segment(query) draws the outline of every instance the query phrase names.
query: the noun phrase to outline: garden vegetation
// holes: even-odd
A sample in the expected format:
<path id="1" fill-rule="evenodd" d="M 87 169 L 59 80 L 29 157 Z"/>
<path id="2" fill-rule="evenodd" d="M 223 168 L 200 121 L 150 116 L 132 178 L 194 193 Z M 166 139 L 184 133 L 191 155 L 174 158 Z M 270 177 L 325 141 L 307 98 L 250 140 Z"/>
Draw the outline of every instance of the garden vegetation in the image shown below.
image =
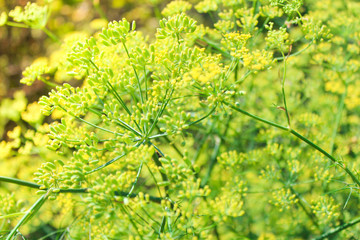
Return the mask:
<path id="1" fill-rule="evenodd" d="M 0 147 L 0 239 L 281 239 L 357 239 L 360 234 L 359 187 L 360 137 L 360 2 L 353 0 L 216 0 L 192 1 L 174 0 L 157 12 L 158 26 L 147 32 L 137 31 L 136 22 L 125 19 L 108 21 L 98 2 L 94 5 L 100 17 L 92 21 L 94 31 L 75 29 L 64 35 L 54 34 L 47 25 L 56 2 L 29 3 L 23 8 L 19 6 L 8 12 L 1 12 L 0 27 L 22 27 L 40 30 L 52 40 L 48 52 L 23 70 L 21 84 L 32 85 L 39 81 L 48 85 L 49 92 L 36 101 L 28 104 L 23 92 L 18 92 L 0 103 L 1 127 L 10 121 L 18 124 L 4 134 Z"/>

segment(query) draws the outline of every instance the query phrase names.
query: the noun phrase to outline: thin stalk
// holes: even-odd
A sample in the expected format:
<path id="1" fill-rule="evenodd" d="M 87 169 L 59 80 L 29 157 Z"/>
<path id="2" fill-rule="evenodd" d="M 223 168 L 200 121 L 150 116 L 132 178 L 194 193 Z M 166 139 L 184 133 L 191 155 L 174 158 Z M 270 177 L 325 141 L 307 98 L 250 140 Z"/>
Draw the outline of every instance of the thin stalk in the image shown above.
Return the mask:
<path id="1" fill-rule="evenodd" d="M 13 238 L 20 227 L 29 220 L 38 212 L 41 207 L 46 201 L 48 197 L 51 192 L 50 188 L 48 191 L 48 192 L 41 196 L 32 206 L 17 224 L 11 231 L 8 235 L 6 239 L 6 240 L 10 240 L 13 239 Z"/>
<path id="2" fill-rule="evenodd" d="M 297 137 L 309 145 L 314 148 L 327 157 L 334 163 L 343 169 L 352 179 L 358 186 L 360 186 L 360 182 L 352 172 L 350 169 L 348 169 L 346 165 L 340 162 L 334 157 L 330 154 L 314 143 L 294 130 L 290 130 L 290 133 Z"/>
<path id="3" fill-rule="evenodd" d="M 289 55 L 290 56 L 283 57 L 285 56 L 274 58 L 274 59 L 278 61 L 282 61 L 286 59 L 284 58 L 288 58 L 291 57 L 296 56 L 307 50 L 313 43 L 314 40 L 312 40 L 306 47 L 294 53 Z"/>
<path id="4" fill-rule="evenodd" d="M 144 66 L 144 75 L 145 89 L 145 99 L 148 100 L 148 93 L 146 92 L 148 92 L 147 77 L 146 69 Z"/>
<path id="5" fill-rule="evenodd" d="M 152 158 L 154 161 L 157 167 L 161 168 L 162 167 L 162 163 L 160 162 L 158 152 L 155 152 L 152 157 Z M 159 171 L 163 181 L 166 182 L 168 182 L 168 178 L 166 174 L 160 171 Z M 165 193 L 166 197 L 168 197 L 168 193 L 167 192 L 169 188 L 170 187 L 166 186 L 163 188 L 165 189 Z"/>
<path id="6" fill-rule="evenodd" d="M 327 238 L 340 232 L 341 231 L 346 229 L 360 222 L 360 217 L 349 222 L 339 226 L 323 234 L 317 238 L 314 239 L 317 240 L 321 240 Z"/>
<path id="7" fill-rule="evenodd" d="M 161 198 L 162 196 L 161 191 L 158 184 L 154 174 L 153 173 L 148 165 L 146 163 L 146 166 L 148 170 L 154 181 L 160 196 Z"/>
<path id="8" fill-rule="evenodd" d="M 312 209 L 308 209 L 304 204 L 305 201 L 301 195 L 291 186 L 290 185 L 290 189 L 293 194 L 295 194 L 295 195 L 298 200 L 297 204 L 302 208 L 305 213 L 315 226 L 319 229 L 319 226 L 318 221 L 316 217 L 311 210 Z"/>
<path id="9" fill-rule="evenodd" d="M 341 97 L 339 104 L 338 111 L 336 117 L 335 123 L 334 126 L 335 126 L 333 130 L 332 135 L 330 146 L 330 153 L 332 156 L 332 154 L 334 150 L 334 146 L 335 140 L 340 123 L 344 107 L 345 103 L 345 99 L 347 95 L 347 84 L 345 84 L 345 90 Z"/>
<path id="10" fill-rule="evenodd" d="M 237 79 L 239 78 L 235 75 L 236 78 L 235 79 L 234 83 L 230 84 L 232 85 L 225 86 L 223 90 L 225 91 L 229 89 L 233 89 L 234 88 L 236 84 L 240 84 L 245 81 L 245 79 L 253 72 L 249 70 L 248 71 L 244 73 L 244 74 L 241 78 Z"/>
<path id="11" fill-rule="evenodd" d="M 286 73 L 286 69 L 287 57 L 285 57 L 283 52 L 281 52 L 284 59 L 283 76 L 282 83 L 281 81 L 282 94 L 284 106 L 287 119 L 289 129 L 290 127 L 291 129 L 290 117 L 287 105 L 286 98 L 285 87 Z"/>
<path id="12" fill-rule="evenodd" d="M 40 80 L 47 85 L 51 87 L 55 87 L 54 88 L 58 86 L 62 86 L 61 85 L 47 81 L 46 81 L 44 77 L 40 76 L 42 77 L 39 77 L 39 81 Z"/>
<path id="13" fill-rule="evenodd" d="M 159 157 L 165 157 L 165 154 L 155 145 L 151 142 L 149 140 L 149 144 L 153 146 L 158 152 L 159 153 Z"/>
<path id="14" fill-rule="evenodd" d="M 309 208 L 308 209 L 309 205 L 305 199 L 295 190 L 294 185 L 291 180 L 291 176 L 290 174 L 290 178 L 287 179 L 286 175 L 286 171 L 281 166 L 280 159 L 276 159 L 277 166 L 281 169 L 280 172 L 281 177 L 280 180 L 284 186 L 285 187 L 280 189 L 290 189 L 291 193 L 295 195 L 297 200 L 298 200 L 296 204 L 299 205 L 306 215 L 312 222 L 317 229 L 319 229 L 318 219 L 317 218 L 315 214 Z M 306 204 L 307 206 L 304 205 Z"/>
<path id="15" fill-rule="evenodd" d="M 229 68 L 226 73 L 225 73 L 223 78 L 224 80 L 229 79 L 230 75 L 233 71 L 237 71 L 234 69 L 237 69 L 237 67 L 239 64 L 239 60 L 238 60 L 234 58 L 233 58 L 230 64 Z M 235 75 L 235 82 L 237 77 L 235 73 Z M 220 89 L 222 89 L 222 87 L 220 84 Z"/>
<path id="16" fill-rule="evenodd" d="M 253 3 L 253 16 L 255 16 L 257 11 L 258 0 L 254 0 Z"/>
<path id="17" fill-rule="evenodd" d="M 34 188 L 38 189 L 42 186 L 41 185 L 26 181 L 14 178 L 8 177 L 0 176 L 0 182 L 6 182 L 15 184 L 28 187 L 30 188 Z"/>
<path id="18" fill-rule="evenodd" d="M 130 111 L 127 107 L 125 103 L 121 97 L 117 92 L 110 82 L 108 80 L 107 82 L 108 86 L 109 84 L 110 90 L 113 94 L 114 96 L 125 110 L 129 115 L 130 116 L 132 115 Z"/>
<path id="19" fill-rule="evenodd" d="M 57 36 L 45 27 L 44 27 L 40 30 L 43 30 L 52 40 L 56 42 L 61 43 L 61 42 Z"/>
<path id="20" fill-rule="evenodd" d="M 16 217 L 21 216 L 27 213 L 28 212 L 16 212 L 18 213 L 14 213 L 0 216 L 0 220 L 11 218 L 12 218 Z"/>
<path id="21" fill-rule="evenodd" d="M 123 121 L 120 119 L 116 119 L 117 124 L 125 129 L 126 129 L 133 132 L 135 134 L 141 137 L 142 135 L 141 133 L 137 131 L 133 128 L 127 123 Z M 121 95 L 117 96 L 120 98 L 117 98 L 115 94 L 114 95 L 117 99 L 123 108 L 128 112 L 129 116 L 131 116 L 131 115 L 130 111 L 126 110 L 127 108 L 124 102 L 120 96 Z M 101 116 L 105 114 L 103 113 L 91 108 L 87 108 L 91 111 L 99 116 Z M 114 92 L 115 90 L 109 81 L 108 84 Z M 140 131 L 142 131 L 141 130 L 138 125 L 136 121 L 134 121 L 134 122 Z M 114 114 L 112 111 L 110 112 L 113 114 Z"/>
<path id="22" fill-rule="evenodd" d="M 128 124 L 120 119 L 116 119 L 116 120 L 120 126 L 132 132 L 140 137 L 142 137 L 142 134 L 141 133 L 137 131 L 132 127 Z"/>
<path id="23" fill-rule="evenodd" d="M 129 197 L 132 193 L 135 187 L 135 186 L 137 183 L 140 176 L 141 171 L 143 166 L 143 162 L 142 161 L 138 170 L 137 175 L 131 189 L 130 190 L 128 194 Z"/>
<path id="24" fill-rule="evenodd" d="M 128 218 L 134 229 L 135 229 L 141 240 L 143 240 L 143 236 L 140 234 L 139 229 L 135 222 L 134 222 L 133 218 L 130 213 L 126 210 L 124 206 L 121 205 L 121 207 L 126 214 L 127 214 Z"/>
<path id="25" fill-rule="evenodd" d="M 29 26 L 25 24 L 21 23 L 13 22 L 10 21 L 6 22 L 6 25 L 13 27 L 25 28 L 29 28 Z"/>
<path id="26" fill-rule="evenodd" d="M 213 48 L 217 51 L 221 53 L 224 57 L 231 59 L 232 59 L 232 56 L 227 52 L 221 49 L 221 47 L 216 44 L 218 43 L 213 42 L 210 40 L 206 38 L 200 38 L 199 40 L 204 42 L 209 46 Z"/>
<path id="27" fill-rule="evenodd" d="M 175 144 L 176 143 L 172 143 L 171 145 L 171 140 L 169 139 L 167 135 L 163 135 L 165 139 L 172 147 L 182 159 L 183 157 L 184 159 L 184 155 L 180 150 Z M 195 175 L 197 179 L 197 174 L 193 166 L 191 164 L 191 167 L 190 165 L 191 169 L 195 174 Z M 154 147 L 156 146 L 154 145 L 153 145 Z M 159 150 L 158 147 L 157 150 Z M 157 125 L 156 127 L 158 128 Z"/>
<path id="28" fill-rule="evenodd" d="M 102 169 L 113 163 L 121 158 L 127 154 L 124 153 L 116 157 L 102 165 L 96 168 L 85 173 L 85 175 L 87 175 L 93 173 Z"/>
<path id="29" fill-rule="evenodd" d="M 197 120 L 188 124 L 188 126 L 190 126 L 202 121 L 203 120 L 210 116 L 216 109 L 217 105 L 215 105 L 215 107 L 211 109 L 211 111 L 209 113 Z"/>
<path id="30" fill-rule="evenodd" d="M 125 197 L 134 198 L 138 196 L 139 195 L 135 193 L 129 194 L 128 192 L 120 191 L 116 191 L 113 193 L 117 196 L 120 196 Z M 159 197 L 149 196 L 149 200 L 153 202 L 158 203 L 160 204 L 163 199 L 164 201 L 164 198 Z"/>
<path id="31" fill-rule="evenodd" d="M 237 64 L 234 70 L 234 81 L 235 83 L 239 80 L 238 79 L 239 65 L 240 64 Z"/>
<path id="32" fill-rule="evenodd" d="M 42 185 L 18 179 L 9 177 L 0 176 L 0 182 L 6 182 L 15 184 L 28 187 L 31 188 L 45 190 L 50 190 L 48 189 L 41 189 Z M 88 189 L 84 188 L 79 188 L 81 189 L 60 189 L 60 193 L 86 193 Z"/>
<path id="33" fill-rule="evenodd" d="M 112 131 L 98 126 L 83 119 L 77 116 L 70 113 L 63 108 L 63 110 L 64 110 L 67 112 L 73 117 L 93 127 L 109 133 L 111 133 L 115 135 L 120 135 L 117 133 Z"/>
<path id="34" fill-rule="evenodd" d="M 271 17 L 267 17 L 264 22 L 261 28 L 256 32 L 255 37 L 258 37 L 259 34 L 262 33 L 267 23 L 269 22 L 270 18 Z"/>
<path id="35" fill-rule="evenodd" d="M 156 125 L 158 121 L 159 117 L 161 117 L 164 111 L 171 99 L 172 95 L 174 91 L 174 89 L 172 89 L 168 99 L 167 98 L 166 100 L 167 92 L 165 93 L 164 102 L 163 102 L 161 107 L 154 120 L 154 121 L 151 126 L 149 130 L 146 135 L 147 138 L 152 132 Z"/>
<path id="36" fill-rule="evenodd" d="M 142 135 L 128 124 L 120 119 L 116 119 L 116 123 L 121 127 L 129 131 L 131 131 L 135 134 L 141 137 Z M 88 107 L 87 109 L 91 112 L 99 116 L 100 117 L 104 115 L 105 115 L 105 114 L 95 109 L 91 108 Z M 111 112 L 113 115 L 115 114 L 111 111 Z"/>
<path id="37" fill-rule="evenodd" d="M 153 135 L 153 136 L 148 137 L 148 139 L 153 139 L 166 136 L 168 135 L 165 131 L 165 133 Z"/>
<path id="38" fill-rule="evenodd" d="M 193 157 L 192 162 L 193 163 L 195 163 L 199 157 L 202 150 L 206 141 L 208 138 L 212 130 L 213 126 L 213 123 L 211 127 L 211 128 L 203 137 L 200 141 L 199 144 L 199 146 L 196 151 Z"/>
<path id="39" fill-rule="evenodd" d="M 160 223 L 156 220 L 152 217 L 154 216 L 152 216 L 146 211 L 144 207 L 141 207 L 141 209 L 145 214 L 148 218 L 158 225 L 160 226 Z"/>
<path id="40" fill-rule="evenodd" d="M 67 231 L 66 229 L 61 229 L 57 230 L 46 235 L 38 239 L 38 240 L 42 240 L 51 239 L 50 236 L 60 233 L 63 233 Z M 60 238 L 56 238 L 57 240 Z"/>
<path id="41" fill-rule="evenodd" d="M 225 102 L 223 102 L 223 103 L 236 111 L 237 111 L 254 119 L 267 124 L 285 131 L 287 131 L 312 147 L 321 153 L 328 158 L 335 164 L 342 168 L 351 178 L 358 186 L 360 186 L 360 182 L 356 177 L 352 171 L 346 167 L 346 165 L 337 160 L 337 159 L 320 147 L 296 131 L 283 126 L 264 119 L 247 112 L 229 103 Z"/>
<path id="42" fill-rule="evenodd" d="M 166 217 L 164 216 L 163 216 L 161 224 L 159 231 L 161 233 L 163 233 L 165 228 L 166 221 Z"/>
<path id="43" fill-rule="evenodd" d="M 132 116 L 132 114 L 121 97 L 117 92 L 110 82 L 108 80 L 107 83 L 110 87 L 110 89 L 109 89 L 120 104 L 125 110 L 128 114 L 130 116 Z M 139 130 L 141 133 L 141 129 L 135 119 L 134 122 L 136 126 Z"/>
<path id="44" fill-rule="evenodd" d="M 165 136 L 164 134 L 164 139 L 165 139 L 167 143 L 169 143 L 172 147 L 182 159 L 184 156 L 182 152 L 180 150 L 175 144 L 176 143 L 172 143 L 171 145 L 171 141 L 166 134 Z"/>
<path id="45" fill-rule="evenodd" d="M 135 215 L 139 217 L 139 219 L 140 219 L 150 227 L 156 232 L 157 231 L 154 227 L 150 225 L 148 221 L 138 213 L 135 211 L 128 205 L 127 207 L 128 207 L 130 211 L 132 211 Z"/>
<path id="46" fill-rule="evenodd" d="M 14 178 L 8 177 L 0 176 L 0 182 L 6 182 L 24 186 L 35 189 L 48 191 L 51 189 L 41 189 L 41 185 L 26 181 Z M 60 189 L 59 193 L 88 193 L 89 188 L 80 188 L 78 189 Z M 115 195 L 119 196 L 126 197 L 134 198 L 138 196 L 138 194 L 133 193 L 129 195 L 129 193 L 124 191 L 114 191 Z M 161 203 L 162 198 L 151 196 L 149 198 L 151 202 Z"/>
<path id="47" fill-rule="evenodd" d="M 202 187 L 206 185 L 207 184 L 209 180 L 213 169 L 216 163 L 216 160 L 220 150 L 221 142 L 222 144 L 222 139 L 216 136 L 215 141 L 215 146 L 214 148 L 211 156 L 208 170 L 203 180 L 201 185 Z"/>
<path id="48" fill-rule="evenodd" d="M 139 77 L 136 70 L 134 66 L 132 64 L 132 67 L 136 77 L 139 90 L 141 103 L 143 104 L 144 102 L 142 94 L 141 86 Z M 127 48 L 125 44 L 125 42 L 122 42 L 127 55 L 129 59 L 131 58 Z"/>
<path id="49" fill-rule="evenodd" d="M 223 102 L 223 103 L 236 111 L 237 111 L 252 118 L 256 120 L 267 124 L 280 129 L 283 130 L 287 131 L 291 130 L 289 128 L 272 122 L 257 116 L 247 112 L 227 102 Z"/>
<path id="50" fill-rule="evenodd" d="M 213 152 L 211 156 L 210 163 L 207 174 L 206 175 L 203 180 L 202 185 L 203 186 L 205 186 L 208 182 L 211 176 L 211 174 L 215 165 L 217 161 L 217 157 L 218 157 L 220 151 L 220 147 L 224 140 L 223 140 L 224 138 L 227 134 L 229 127 L 229 126 L 231 119 L 231 114 L 228 118 L 226 123 L 224 133 L 223 131 L 222 136 L 216 136 L 215 141 L 215 146 L 213 150 Z"/>

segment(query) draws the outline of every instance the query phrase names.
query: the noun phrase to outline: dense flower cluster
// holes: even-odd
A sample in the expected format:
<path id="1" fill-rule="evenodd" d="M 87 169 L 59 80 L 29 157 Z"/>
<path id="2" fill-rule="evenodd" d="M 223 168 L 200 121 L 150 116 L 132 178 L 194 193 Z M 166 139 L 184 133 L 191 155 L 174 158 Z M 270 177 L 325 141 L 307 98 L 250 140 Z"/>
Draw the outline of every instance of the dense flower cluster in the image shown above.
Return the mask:
<path id="1" fill-rule="evenodd" d="M 175 0 L 166 6 L 155 35 L 148 37 L 136 30 L 136 24 L 125 19 L 110 22 L 102 30 L 92 34 L 77 32 L 65 37 L 60 48 L 50 58 L 40 58 L 24 70 L 21 82 L 30 85 L 39 80 L 54 88 L 37 103 L 28 104 L 21 95 L 2 103 L 0 115 L 17 122 L 23 121 L 32 128 L 17 126 L 7 133 L 7 141 L 0 142 L 1 166 L 7 167 L 14 163 L 28 165 L 28 169 L 11 174 L 33 180 L 31 187 L 38 188 L 40 197 L 32 207 L 27 201 L 28 211 L 24 211 L 24 205 L 14 194 L 0 195 L 0 220 L 24 215 L 30 217 L 46 208 L 47 199 L 54 200 L 51 213 L 44 214 L 45 221 L 51 222 L 50 217 L 65 219 L 61 225 L 55 225 L 71 239 L 84 239 L 85 235 L 95 239 L 263 239 L 292 238 L 307 239 L 328 232 L 330 227 L 348 222 L 356 216 L 357 196 L 359 181 L 355 170 L 359 165 L 359 120 L 358 111 L 360 106 L 359 55 L 360 28 L 356 19 L 355 1 L 334 4 L 328 12 L 323 5 L 312 1 L 288 0 L 221 1 L 215 0 L 195 1 L 194 7 L 199 15 L 187 16 L 193 6 L 190 2 Z M 25 8 L 26 20 L 19 8 L 8 15 L 32 28 L 45 28 L 47 7 L 37 9 L 31 4 Z M 11 221 L 4 225 L 7 235 L 14 236 L 20 226 Z M 341 237 L 359 234 L 357 229 L 347 230 L 336 232 Z M 352 19 L 349 27 L 346 22 L 333 20 L 337 14 Z M 212 16 L 212 22 L 202 21 L 200 16 Z M 30 21 L 32 10 L 41 18 Z M 73 86 L 73 79 L 81 80 L 81 85 Z M 44 115 L 32 114 L 41 107 Z M 5 110 L 15 106 L 13 116 Z M 31 156 L 37 157 L 33 166 Z"/>

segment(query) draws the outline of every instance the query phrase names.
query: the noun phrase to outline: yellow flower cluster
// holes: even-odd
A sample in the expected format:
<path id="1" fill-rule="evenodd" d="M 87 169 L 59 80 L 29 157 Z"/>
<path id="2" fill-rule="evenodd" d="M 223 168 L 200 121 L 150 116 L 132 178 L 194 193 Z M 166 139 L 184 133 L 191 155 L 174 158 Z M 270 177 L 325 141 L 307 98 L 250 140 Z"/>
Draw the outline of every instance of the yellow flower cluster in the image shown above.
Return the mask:
<path id="1" fill-rule="evenodd" d="M 174 15 L 183 13 L 191 9 L 192 7 L 192 5 L 186 1 L 180 0 L 176 0 L 171 2 L 162 10 L 162 14 L 166 17 L 172 16 Z"/>
<path id="2" fill-rule="evenodd" d="M 283 189 L 285 188 L 281 189 L 281 190 L 273 192 L 272 196 L 273 198 L 273 200 L 269 200 L 269 203 L 272 204 L 279 209 L 280 213 L 281 212 L 285 210 L 288 210 L 295 204 L 299 201 L 296 197 L 296 195 L 292 193 L 290 189 Z"/>
<path id="3" fill-rule="evenodd" d="M 245 53 L 243 56 L 243 63 L 245 67 L 255 72 L 271 68 L 271 67 L 275 60 L 273 58 L 273 53 L 265 50 L 257 50 L 259 49 L 255 50 L 256 51 Z"/>
<path id="4" fill-rule="evenodd" d="M 328 225 L 328 226 L 334 224 L 334 222 L 340 215 L 341 214 L 337 211 L 340 206 L 338 206 L 340 205 L 335 203 L 335 201 L 332 197 L 328 196 L 321 196 L 318 201 L 313 201 L 312 204 L 311 208 L 313 213 L 317 216 L 320 221 L 321 224 Z"/>

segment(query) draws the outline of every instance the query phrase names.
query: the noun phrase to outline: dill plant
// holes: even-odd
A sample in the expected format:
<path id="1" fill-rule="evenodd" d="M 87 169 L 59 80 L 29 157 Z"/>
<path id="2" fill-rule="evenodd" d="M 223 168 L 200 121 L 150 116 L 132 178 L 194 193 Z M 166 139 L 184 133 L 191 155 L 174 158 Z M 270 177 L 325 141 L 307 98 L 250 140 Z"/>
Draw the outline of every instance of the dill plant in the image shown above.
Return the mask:
<path id="1" fill-rule="evenodd" d="M 58 58 L 50 64 L 48 58 L 35 62 L 24 71 L 21 82 L 31 85 L 36 79 L 54 85 L 72 78 L 83 80 L 81 87 L 74 87 L 67 83 L 54 87 L 49 94 L 19 115 L 36 130 L 17 127 L 8 134 L 10 141 L 1 143 L 1 152 L 8 159 L 27 158 L 35 154 L 42 156 L 44 161 L 36 170 L 29 166 L 22 171 L 35 175 L 32 182 L 3 176 L 0 181 L 38 189 L 39 198 L 25 208 L 20 192 L 1 195 L 1 218 L 5 227 L 2 233 L 5 239 L 11 239 L 22 233 L 22 228 L 39 218 L 56 225 L 58 238 L 72 239 L 306 239 L 336 236 L 340 239 L 355 237 L 358 233 L 354 225 L 360 222 L 357 209 L 360 181 L 356 170 L 359 165 L 359 108 L 360 104 L 359 79 L 359 51 L 360 31 L 357 17 L 359 5 L 356 1 L 330 1 L 319 2 L 295 0 L 214 1 L 206 0 L 192 4 L 186 1 L 176 0 L 166 6 L 154 37 L 146 37 L 136 30 L 136 24 L 125 19 L 109 22 L 107 27 L 89 37 L 79 34 L 64 39 Z M 30 115 L 41 105 L 43 115 L 52 117 L 52 124 L 43 123 L 43 117 Z M 185 13 L 193 7 L 198 12 L 191 14 Z M 212 19 L 211 23 L 206 22 L 208 15 Z M 10 164 L 7 159 L 1 164 Z M 52 81 L 46 75 L 54 76 Z M 61 219 L 64 223 L 54 223 Z"/>

